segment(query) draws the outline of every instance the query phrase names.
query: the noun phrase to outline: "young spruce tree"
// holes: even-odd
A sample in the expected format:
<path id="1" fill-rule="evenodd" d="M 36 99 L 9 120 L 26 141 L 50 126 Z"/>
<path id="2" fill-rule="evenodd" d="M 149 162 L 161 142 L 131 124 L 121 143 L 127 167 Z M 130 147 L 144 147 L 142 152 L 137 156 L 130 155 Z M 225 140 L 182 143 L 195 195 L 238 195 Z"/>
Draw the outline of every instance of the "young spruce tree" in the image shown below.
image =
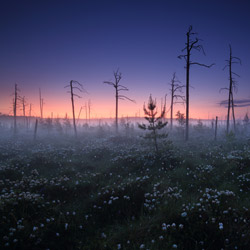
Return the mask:
<path id="1" fill-rule="evenodd" d="M 153 100 L 151 95 L 150 95 L 148 103 L 147 108 L 145 107 L 145 103 L 143 109 L 144 109 L 145 117 L 149 124 L 148 125 L 144 124 L 138 124 L 138 127 L 141 129 L 151 131 L 144 137 L 153 141 L 156 153 L 160 152 L 159 151 L 158 146 L 158 139 L 161 138 L 165 138 L 169 135 L 167 134 L 159 134 L 158 131 L 167 125 L 167 122 L 163 122 L 162 120 L 164 117 L 166 108 L 165 104 L 161 112 L 160 116 L 157 117 L 156 104 L 156 99 L 155 101 Z"/>

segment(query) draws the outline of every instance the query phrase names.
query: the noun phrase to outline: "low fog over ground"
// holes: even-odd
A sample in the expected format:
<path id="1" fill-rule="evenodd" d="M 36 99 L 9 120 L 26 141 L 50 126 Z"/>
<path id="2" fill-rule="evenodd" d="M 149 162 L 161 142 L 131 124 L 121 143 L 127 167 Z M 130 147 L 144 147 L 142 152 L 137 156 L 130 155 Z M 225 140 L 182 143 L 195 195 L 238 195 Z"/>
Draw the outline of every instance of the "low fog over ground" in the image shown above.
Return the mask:
<path id="1" fill-rule="evenodd" d="M 19 118 L 16 134 L 14 134 L 12 121 L 1 120 L 0 163 L 0 249 L 9 249 L 247 249 L 250 243 L 250 202 L 249 197 L 250 183 L 250 140 L 248 122 L 239 121 L 234 132 L 233 127 L 227 136 L 225 123 L 218 123 L 218 133 L 215 141 L 215 121 L 206 122 L 196 121 L 191 125 L 189 142 L 184 140 L 184 123 L 176 121 L 171 132 L 169 124 L 157 131 L 156 144 L 151 131 L 138 128 L 137 121 L 132 121 L 128 118 L 120 119 L 118 133 L 113 124 L 101 121 L 97 124 L 78 124 L 76 138 L 70 119 L 49 119 L 38 120 L 36 128 L 34 119 L 27 121 Z M 148 122 L 141 120 L 140 124 Z"/>

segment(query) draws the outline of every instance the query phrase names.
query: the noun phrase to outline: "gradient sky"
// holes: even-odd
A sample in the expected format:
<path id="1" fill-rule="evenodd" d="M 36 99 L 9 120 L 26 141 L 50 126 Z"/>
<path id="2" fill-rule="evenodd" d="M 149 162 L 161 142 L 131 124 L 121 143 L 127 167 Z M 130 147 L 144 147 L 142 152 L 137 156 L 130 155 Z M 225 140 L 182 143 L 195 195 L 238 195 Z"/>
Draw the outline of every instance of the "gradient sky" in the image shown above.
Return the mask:
<path id="1" fill-rule="evenodd" d="M 193 87 L 190 91 L 190 115 L 194 118 L 213 118 L 217 115 L 223 119 L 226 114 L 226 108 L 218 104 L 227 98 L 227 91 L 219 93 L 220 88 L 228 87 L 228 70 L 222 70 L 229 56 L 229 42 L 232 46 L 233 55 L 241 58 L 242 66 L 234 65 L 233 70 L 242 77 L 238 79 L 238 91 L 233 98 L 239 101 L 245 100 L 246 107 L 236 108 L 236 117 L 242 118 L 248 110 L 250 95 L 250 5 L 248 0 L 195 1 L 177 0 L 170 1 L 150 0 L 98 0 L 77 1 L 29 0 L 17 1 L 7 0 L 0 3 L 0 30 L 1 34 L 0 45 L 0 113 L 10 114 L 15 82 L 20 90 L 20 95 L 27 97 L 27 104 L 32 103 L 33 107 L 32 115 L 39 115 L 39 100 L 38 89 L 41 88 L 45 104 L 44 109 L 45 117 L 53 112 L 54 116 L 64 117 L 66 112 L 71 116 L 71 108 L 70 97 L 64 87 L 72 80 L 78 80 L 90 94 L 82 94 L 82 98 L 76 101 L 77 114 L 81 106 L 90 99 L 92 104 L 92 117 L 114 117 L 115 111 L 114 88 L 102 83 L 113 79 L 113 71 L 119 67 L 123 77 L 120 83 L 128 87 L 130 91 L 126 93 L 129 97 L 136 100 L 136 104 L 125 101 L 120 101 L 119 116 L 133 116 L 137 114 L 143 115 L 142 107 L 151 93 L 160 106 L 161 99 L 167 93 L 167 103 L 169 109 L 169 84 L 174 71 L 177 75 L 179 80 L 185 85 L 185 76 L 184 61 L 177 58 L 185 46 L 187 29 L 191 24 L 201 41 L 207 55 L 193 51 L 192 60 L 207 64 L 216 63 L 214 67 L 210 69 L 193 66 L 190 73 L 190 83 Z M 175 113 L 179 110 L 184 111 L 184 105 L 175 105 Z M 82 113 L 82 119 L 86 114 Z"/>

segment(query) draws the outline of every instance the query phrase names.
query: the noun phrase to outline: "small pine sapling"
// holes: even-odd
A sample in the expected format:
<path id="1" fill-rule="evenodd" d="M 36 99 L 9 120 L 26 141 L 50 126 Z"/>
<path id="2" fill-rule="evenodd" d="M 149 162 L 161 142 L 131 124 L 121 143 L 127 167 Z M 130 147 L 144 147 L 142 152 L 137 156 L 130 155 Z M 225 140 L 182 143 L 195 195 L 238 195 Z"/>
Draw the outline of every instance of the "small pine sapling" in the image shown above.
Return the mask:
<path id="1" fill-rule="evenodd" d="M 153 100 L 151 95 L 150 95 L 148 103 L 147 108 L 145 107 L 145 103 L 143 108 L 144 110 L 145 118 L 148 122 L 149 123 L 148 125 L 144 124 L 138 124 L 138 127 L 143 130 L 149 130 L 150 132 L 144 138 L 150 139 L 153 141 L 156 153 L 160 152 L 159 151 L 158 144 L 158 139 L 162 139 L 167 137 L 169 135 L 167 134 L 159 134 L 158 131 L 165 127 L 167 124 L 167 122 L 163 122 L 162 119 L 164 118 L 166 107 L 166 105 L 165 104 L 161 112 L 160 116 L 157 117 L 156 104 L 156 100 Z"/>
<path id="2" fill-rule="evenodd" d="M 176 120 L 177 120 L 179 126 L 176 128 L 178 129 L 180 134 L 184 137 L 184 126 L 186 121 L 185 120 L 185 115 L 179 111 L 178 111 L 175 116 L 176 116 Z"/>

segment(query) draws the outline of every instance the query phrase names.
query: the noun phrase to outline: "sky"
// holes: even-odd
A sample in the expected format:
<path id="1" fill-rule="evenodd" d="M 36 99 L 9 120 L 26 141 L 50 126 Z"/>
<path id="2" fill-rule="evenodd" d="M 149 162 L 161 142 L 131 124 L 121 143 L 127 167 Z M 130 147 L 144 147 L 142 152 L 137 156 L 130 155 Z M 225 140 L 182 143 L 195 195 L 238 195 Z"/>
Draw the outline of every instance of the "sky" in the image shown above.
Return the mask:
<path id="1" fill-rule="evenodd" d="M 241 59 L 243 65 L 233 64 L 233 71 L 241 76 L 236 78 L 238 85 L 238 90 L 234 94 L 235 103 L 242 107 L 235 107 L 236 118 L 241 119 L 248 112 L 250 103 L 250 31 L 250 4 L 248 0 L 223 0 L 219 1 L 177 0 L 98 0 L 67 1 L 43 0 L 29 0 L 17 1 L 9 0 L 0 2 L 0 113 L 12 115 L 12 102 L 15 82 L 18 86 L 20 96 L 25 96 L 28 105 L 32 103 L 32 115 L 39 116 L 39 87 L 44 101 L 44 116 L 49 117 L 53 111 L 53 116 L 64 117 L 66 113 L 72 118 L 70 95 L 65 87 L 72 80 L 76 80 L 82 84 L 88 93 L 78 93 L 82 98 L 75 100 L 77 115 L 82 106 L 91 99 L 91 118 L 115 117 L 115 88 L 102 82 L 107 81 L 114 81 L 113 72 L 118 69 L 122 74 L 121 84 L 128 87 L 129 91 L 123 93 L 137 102 L 119 101 L 119 116 L 143 116 L 143 104 L 147 102 L 150 94 L 156 99 L 160 110 L 161 102 L 167 93 L 167 112 L 170 104 L 170 82 L 174 71 L 183 85 L 185 85 L 185 61 L 177 58 L 181 54 L 186 42 L 186 32 L 191 24 L 205 50 L 205 55 L 195 50 L 191 56 L 191 61 L 207 64 L 216 63 L 213 67 L 209 69 L 193 65 L 190 70 L 190 118 L 212 119 L 218 116 L 220 120 L 225 118 L 227 110 L 224 103 L 228 95 L 227 91 L 219 91 L 229 86 L 228 75 L 228 69 L 223 70 L 229 55 L 229 43 L 232 47 L 233 55 Z M 185 105 L 175 104 L 174 113 L 178 111 L 185 112 Z M 85 111 L 82 111 L 81 118 L 85 118 Z M 18 113 L 22 112 L 20 106 Z"/>

